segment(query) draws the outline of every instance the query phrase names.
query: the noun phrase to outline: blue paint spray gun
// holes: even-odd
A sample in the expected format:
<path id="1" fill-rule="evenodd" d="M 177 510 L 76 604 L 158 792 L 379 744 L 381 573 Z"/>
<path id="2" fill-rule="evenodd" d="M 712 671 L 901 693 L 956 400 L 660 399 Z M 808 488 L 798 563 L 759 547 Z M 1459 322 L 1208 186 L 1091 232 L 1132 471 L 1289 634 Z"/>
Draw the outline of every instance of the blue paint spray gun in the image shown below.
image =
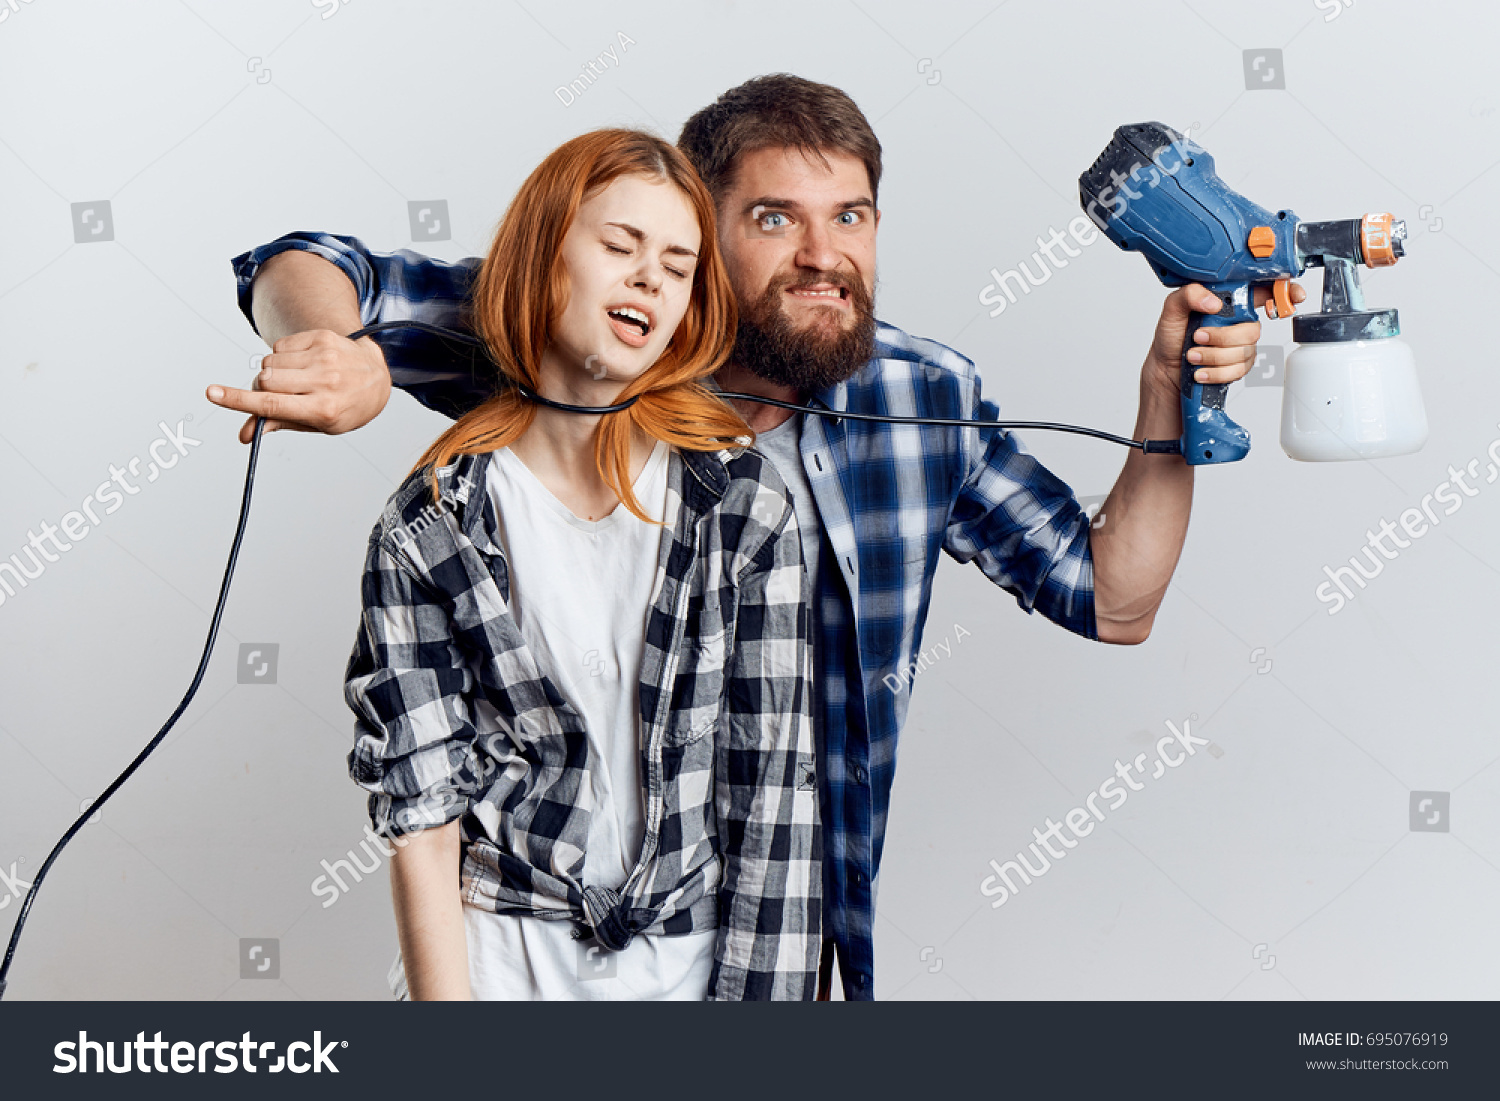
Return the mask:
<path id="1" fill-rule="evenodd" d="M 1325 268 L 1322 312 L 1296 318 L 1293 338 L 1302 345 L 1287 362 L 1281 444 L 1293 458 L 1311 460 L 1368 458 L 1416 451 L 1426 439 L 1426 424 L 1409 347 L 1400 341 L 1397 310 L 1365 308 L 1356 266 L 1386 267 L 1405 254 L 1406 225 L 1387 214 L 1368 214 L 1356 220 L 1301 222 L 1290 209 L 1270 212 L 1229 188 L 1215 173 L 1213 157 L 1190 139 L 1157 121 L 1120 126 L 1093 165 L 1079 177 L 1080 201 L 1091 220 L 1122 249 L 1141 252 L 1165 286 L 1199 283 L 1219 296 L 1224 306 L 1217 314 L 1191 313 L 1181 360 L 1182 454 L 1190 466 L 1237 461 L 1250 451 L 1249 433 L 1224 413 L 1226 385 L 1198 383 L 1186 355 L 1200 326 L 1221 327 L 1255 320 L 1254 287 L 1269 285 L 1268 316 L 1292 317 L 1290 282 L 1312 265 Z"/>

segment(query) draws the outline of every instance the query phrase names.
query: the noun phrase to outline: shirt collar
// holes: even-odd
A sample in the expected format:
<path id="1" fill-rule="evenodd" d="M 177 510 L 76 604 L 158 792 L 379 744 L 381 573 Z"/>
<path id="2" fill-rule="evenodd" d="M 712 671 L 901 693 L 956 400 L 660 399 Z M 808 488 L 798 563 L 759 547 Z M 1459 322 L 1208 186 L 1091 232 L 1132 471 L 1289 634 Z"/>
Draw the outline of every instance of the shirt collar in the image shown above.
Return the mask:
<path id="1" fill-rule="evenodd" d="M 457 461 L 437 470 L 439 497 L 458 518 L 461 532 L 480 550 L 489 554 L 500 554 L 493 508 L 485 488 L 491 454 L 487 452 L 460 456 Z"/>
<path id="2" fill-rule="evenodd" d="M 437 470 L 439 497 L 458 518 L 461 531 L 480 550 L 493 555 L 501 554 L 498 539 L 498 527 L 491 499 L 485 488 L 492 453 L 463 455 L 455 462 Z M 669 479 L 681 481 L 678 488 L 686 507 L 699 515 L 708 512 L 722 500 L 730 482 L 727 464 L 735 453 L 728 450 L 705 452 L 674 449 L 674 459 L 680 457 L 681 475 L 675 461 L 669 467 Z"/>

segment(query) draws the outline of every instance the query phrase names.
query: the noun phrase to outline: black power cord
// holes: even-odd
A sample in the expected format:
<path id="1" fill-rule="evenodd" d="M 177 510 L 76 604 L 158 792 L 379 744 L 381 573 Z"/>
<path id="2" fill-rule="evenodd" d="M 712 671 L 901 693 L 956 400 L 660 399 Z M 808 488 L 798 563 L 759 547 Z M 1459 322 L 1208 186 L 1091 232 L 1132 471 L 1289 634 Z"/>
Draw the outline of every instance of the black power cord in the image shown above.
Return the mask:
<path id="1" fill-rule="evenodd" d="M 1140 441 L 1089 428 L 1052 422 L 1028 421 L 996 421 L 956 418 L 904 417 L 817 408 L 746 393 L 726 391 L 714 391 L 721 397 L 756 402 L 790 410 L 832 418 L 899 424 L 984 428 L 1023 428 L 1062 431 L 1098 438 L 1141 450 L 1146 453 L 1181 454 L 1180 440 L 1148 440 Z"/>
<path id="2" fill-rule="evenodd" d="M 129 779 L 159 745 L 190 704 L 202 681 L 213 650 L 247 523 L 259 450 L 265 423 L 265 418 L 258 418 L 253 436 L 238 522 L 205 646 L 193 679 L 185 695 L 163 727 L 122 773 L 113 782 L 79 817 L 55 845 L 42 865 L 23 902 L 0 969 L 0 999 L 4 996 L 9 972 L 24 925 L 45 876 L 65 846 L 116 791 Z"/>
<path id="3" fill-rule="evenodd" d="M 932 426 L 1052 430 L 1085 435 L 1155 454 L 1181 454 L 1180 440 L 1137 440 L 1085 427 L 1038 421 L 1001 421 L 895 416 L 823 409 L 742 392 L 715 391 L 720 397 L 754 402 L 827 418 Z M 412 329 L 486 350 L 484 342 L 473 335 L 414 320 L 375 323 L 351 335 L 352 340 L 377 332 L 398 329 Z M 584 414 L 600 414 L 628 408 L 637 398 L 614 405 L 599 407 L 569 405 L 541 397 L 527 387 L 517 384 L 519 390 L 526 398 L 555 409 Z"/>
<path id="4" fill-rule="evenodd" d="M 0 970 L 0 1000 L 5 996 L 9 973 L 25 922 L 44 878 L 63 849 L 95 813 L 131 777 L 158 746 L 187 709 L 200 686 L 213 651 L 247 523 L 265 418 L 257 418 L 251 445 L 239 517 L 205 646 L 190 687 L 163 727 L 130 764 L 80 816 L 53 847 L 23 900 Z M 1152 453 L 1181 454 L 1179 440 L 1135 440 L 1092 429 L 1050 422 L 1000 421 L 891 416 L 822 409 L 746 393 L 719 391 L 721 397 L 756 402 L 812 415 L 896 424 L 988 428 L 1029 428 L 1069 432 L 1099 438 Z M 350 334 L 348 339 L 357 340 L 374 333 L 396 329 L 411 329 L 485 349 L 482 341 L 472 335 L 413 320 L 375 323 Z M 564 411 L 594 415 L 626 409 L 635 399 L 604 407 L 576 406 L 544 399 L 526 387 L 518 387 L 527 398 Z"/>
<path id="5" fill-rule="evenodd" d="M 356 340 L 373 333 L 395 329 L 412 329 L 473 345 L 484 351 L 485 347 L 483 341 L 469 334 L 447 329 L 424 322 L 409 320 L 377 323 L 362 329 L 351 335 L 349 339 Z M 625 410 L 636 402 L 640 395 L 632 397 L 622 402 L 605 406 L 585 406 L 568 404 L 543 397 L 524 384 L 511 380 L 513 384 L 522 396 L 535 403 L 560 411 L 588 415 L 599 415 Z"/>

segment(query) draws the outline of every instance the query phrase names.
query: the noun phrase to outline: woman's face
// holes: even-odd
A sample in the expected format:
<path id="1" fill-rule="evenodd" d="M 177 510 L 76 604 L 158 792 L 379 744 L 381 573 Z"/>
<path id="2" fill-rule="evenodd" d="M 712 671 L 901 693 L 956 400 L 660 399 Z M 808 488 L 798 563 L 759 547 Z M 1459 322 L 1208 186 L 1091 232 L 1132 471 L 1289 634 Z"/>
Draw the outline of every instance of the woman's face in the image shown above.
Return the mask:
<path id="1" fill-rule="evenodd" d="M 672 182 L 625 174 L 582 203 L 563 241 L 561 254 L 571 289 L 566 307 L 552 329 L 552 340 L 542 364 L 545 379 L 565 392 L 595 391 L 607 379 L 613 390 L 639 376 L 661 356 L 689 306 L 701 237 L 698 221 L 686 195 Z"/>

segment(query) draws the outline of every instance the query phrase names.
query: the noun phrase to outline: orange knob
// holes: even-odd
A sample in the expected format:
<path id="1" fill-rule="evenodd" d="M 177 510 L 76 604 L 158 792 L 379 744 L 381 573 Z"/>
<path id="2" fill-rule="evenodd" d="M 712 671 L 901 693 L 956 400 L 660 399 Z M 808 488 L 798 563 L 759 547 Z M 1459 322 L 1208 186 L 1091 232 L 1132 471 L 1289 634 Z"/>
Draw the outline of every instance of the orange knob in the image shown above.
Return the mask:
<path id="1" fill-rule="evenodd" d="M 1268 226 L 1256 226 L 1250 230 L 1247 243 L 1249 251 L 1256 259 L 1263 259 L 1270 256 L 1275 251 L 1276 241 L 1274 230 Z"/>

